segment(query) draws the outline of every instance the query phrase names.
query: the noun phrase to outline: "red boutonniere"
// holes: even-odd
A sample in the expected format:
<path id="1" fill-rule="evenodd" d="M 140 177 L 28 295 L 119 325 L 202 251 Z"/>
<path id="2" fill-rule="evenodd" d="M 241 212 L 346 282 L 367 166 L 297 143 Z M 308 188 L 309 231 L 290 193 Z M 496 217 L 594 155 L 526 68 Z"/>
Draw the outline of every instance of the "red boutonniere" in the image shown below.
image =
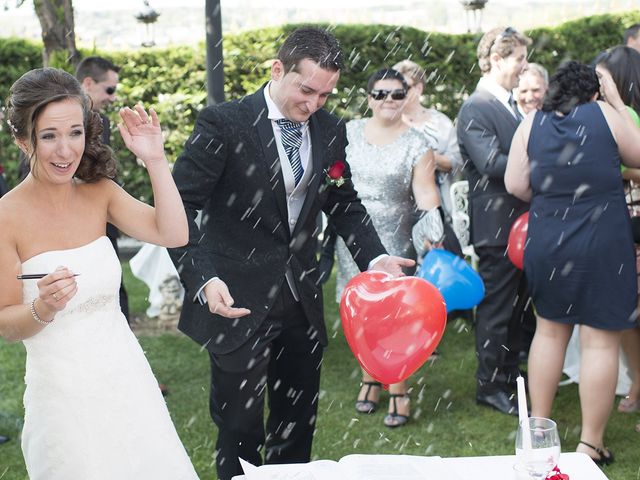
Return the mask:
<path id="1" fill-rule="evenodd" d="M 4 168 L 0 163 L 0 174 L 1 176 L 4 172 Z"/>
<path id="2" fill-rule="evenodd" d="M 553 470 L 549 473 L 546 479 L 547 480 L 569 480 L 569 475 L 567 474 L 561 473 L 561 472 L 557 465 L 556 465 Z"/>
<path id="3" fill-rule="evenodd" d="M 341 187 L 345 182 L 345 178 L 343 177 L 343 173 L 346 167 L 345 161 L 340 160 L 336 160 L 329 168 L 325 170 L 326 176 L 326 185 Z"/>

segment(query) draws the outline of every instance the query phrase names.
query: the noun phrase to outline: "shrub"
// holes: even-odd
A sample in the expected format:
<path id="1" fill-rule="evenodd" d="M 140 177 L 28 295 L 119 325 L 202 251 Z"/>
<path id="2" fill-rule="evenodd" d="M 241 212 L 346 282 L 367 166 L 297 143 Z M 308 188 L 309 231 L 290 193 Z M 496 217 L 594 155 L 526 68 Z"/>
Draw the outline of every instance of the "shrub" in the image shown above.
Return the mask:
<path id="1" fill-rule="evenodd" d="M 346 68 L 342 73 L 337 92 L 326 104 L 327 109 L 346 119 L 365 115 L 366 102 L 365 87 L 368 76 L 377 69 L 409 57 L 422 65 L 429 74 L 425 102 L 453 118 L 464 100 L 475 87 L 480 75 L 476 62 L 476 47 L 479 37 L 471 34 L 455 35 L 425 32 L 414 28 L 384 25 L 327 25 L 341 42 L 346 58 Z M 183 144 L 190 133 L 198 113 L 206 104 L 205 47 L 201 44 L 195 48 L 179 47 L 107 53 L 83 51 L 83 55 L 103 54 L 122 67 L 121 82 L 118 92 L 119 104 L 128 105 L 138 102 L 156 107 L 163 126 L 167 156 L 173 162 L 182 150 Z M 630 12 L 625 14 L 588 17 L 553 27 L 538 28 L 527 32 L 534 40 L 529 59 L 545 65 L 551 72 L 566 58 L 589 63 L 602 50 L 620 42 L 625 26 L 640 21 L 640 13 Z M 270 59 L 275 58 L 278 47 L 284 37 L 299 25 L 279 26 L 224 36 L 225 94 L 229 100 L 253 92 L 269 79 Z M 15 39 L 0 39 L 0 96 L 5 97 L 12 82 L 24 72 L 41 65 L 41 44 Z M 120 181 L 130 193 L 145 201 L 151 201 L 151 192 L 146 173 L 124 146 L 119 135 L 112 135 L 112 145 L 117 153 Z M 10 184 L 15 184 L 17 177 L 17 151 L 6 128 L 0 131 L 2 158 Z M 117 111 L 109 113 L 113 122 L 117 122 Z"/>

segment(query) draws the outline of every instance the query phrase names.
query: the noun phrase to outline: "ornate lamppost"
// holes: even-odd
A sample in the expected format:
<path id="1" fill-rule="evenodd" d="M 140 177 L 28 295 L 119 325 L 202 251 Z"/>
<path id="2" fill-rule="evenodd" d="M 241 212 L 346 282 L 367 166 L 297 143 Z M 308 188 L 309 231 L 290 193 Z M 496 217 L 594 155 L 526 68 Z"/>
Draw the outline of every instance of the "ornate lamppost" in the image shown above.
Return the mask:
<path id="1" fill-rule="evenodd" d="M 481 26 L 483 10 L 488 0 L 459 0 L 465 11 L 466 17 L 467 29 L 468 33 L 475 32 L 481 32 Z"/>
<path id="2" fill-rule="evenodd" d="M 144 0 L 144 6 L 134 17 L 141 23 L 145 25 L 145 37 L 141 44 L 145 47 L 151 47 L 155 45 L 154 34 L 154 25 L 160 15 L 160 14 L 150 6 L 148 0 Z"/>

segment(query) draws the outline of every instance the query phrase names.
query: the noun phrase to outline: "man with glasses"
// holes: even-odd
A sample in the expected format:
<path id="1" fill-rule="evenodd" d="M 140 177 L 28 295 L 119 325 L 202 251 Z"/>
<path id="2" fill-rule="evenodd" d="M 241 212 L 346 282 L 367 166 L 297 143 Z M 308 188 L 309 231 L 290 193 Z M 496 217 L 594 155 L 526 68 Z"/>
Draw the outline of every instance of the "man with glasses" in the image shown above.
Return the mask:
<path id="1" fill-rule="evenodd" d="M 92 102 L 92 109 L 100 114 L 103 126 L 102 141 L 105 145 L 110 145 L 110 136 L 111 130 L 109 118 L 102 111 L 116 100 L 116 92 L 119 80 L 119 74 L 120 68 L 105 58 L 96 56 L 85 57 L 78 65 L 75 75 L 85 93 L 89 96 Z M 129 312 L 128 297 L 122 280 L 119 293 L 121 310 L 129 322 Z M 115 226 L 107 223 L 107 235 L 115 250 L 119 257 L 117 242 L 120 233 Z"/>
<path id="2" fill-rule="evenodd" d="M 514 220 L 528 209 L 528 205 L 507 193 L 503 179 L 512 138 L 522 117 L 510 92 L 518 85 L 519 77 L 527 65 L 527 47 L 532 40 L 509 27 L 492 29 L 482 37 L 477 48 L 478 62 L 482 75 L 475 91 L 463 105 L 458 115 L 457 136 L 469 186 L 470 231 L 472 243 L 479 258 L 479 271 L 486 288 L 485 298 L 477 308 L 475 329 L 476 339 L 476 354 L 478 359 L 476 400 L 480 404 L 487 405 L 507 414 L 517 415 L 517 403 L 512 391 L 518 372 L 518 354 L 523 316 L 527 306 L 528 295 L 524 275 L 511 263 L 506 254 L 509 233 Z"/>

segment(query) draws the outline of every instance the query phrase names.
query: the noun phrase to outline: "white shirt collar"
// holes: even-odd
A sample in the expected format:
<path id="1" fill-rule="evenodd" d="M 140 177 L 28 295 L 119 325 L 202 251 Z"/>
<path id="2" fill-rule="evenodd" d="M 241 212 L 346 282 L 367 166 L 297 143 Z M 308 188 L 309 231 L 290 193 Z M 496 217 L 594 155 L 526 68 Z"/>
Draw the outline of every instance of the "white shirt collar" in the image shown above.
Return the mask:
<path id="1" fill-rule="evenodd" d="M 508 106 L 509 104 L 509 99 L 512 93 L 497 83 L 491 78 L 487 76 L 482 76 L 478 83 L 478 87 L 481 87 L 486 90 L 499 100 L 502 103 Z"/>
<path id="2" fill-rule="evenodd" d="M 268 111 L 268 119 L 274 121 L 281 119 L 286 118 L 281 112 L 271 97 L 269 91 L 270 86 L 272 82 L 270 80 L 263 90 L 264 96 L 266 103 Z M 304 127 L 308 122 L 301 122 Z"/>

